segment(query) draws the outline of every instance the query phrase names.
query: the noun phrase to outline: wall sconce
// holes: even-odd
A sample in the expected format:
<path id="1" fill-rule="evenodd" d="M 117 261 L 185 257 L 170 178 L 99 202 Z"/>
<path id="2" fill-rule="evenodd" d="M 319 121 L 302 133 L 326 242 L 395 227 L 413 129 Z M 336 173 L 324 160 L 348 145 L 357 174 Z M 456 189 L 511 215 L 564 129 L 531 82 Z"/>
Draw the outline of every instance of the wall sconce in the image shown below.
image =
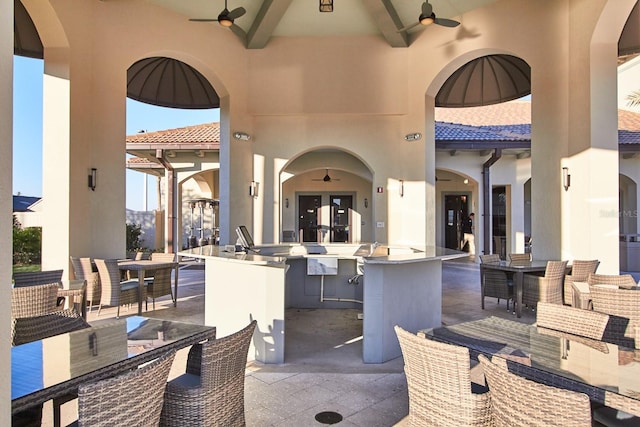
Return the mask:
<path id="1" fill-rule="evenodd" d="M 258 193 L 259 183 L 255 181 L 251 181 L 250 185 L 249 186 L 249 195 L 254 198 L 256 198 L 258 197 Z"/>
<path id="2" fill-rule="evenodd" d="M 469 182 L 468 178 L 465 178 L 463 181 L 463 182 L 466 186 Z"/>
<path id="3" fill-rule="evenodd" d="M 248 134 L 244 132 L 240 132 L 238 131 L 233 133 L 233 137 L 238 140 L 249 141 L 251 138 L 252 137 Z"/>
<path id="4" fill-rule="evenodd" d="M 322 12 L 333 12 L 333 0 L 319 0 L 319 11 Z"/>
<path id="5" fill-rule="evenodd" d="M 565 191 L 569 191 L 568 190 L 570 186 L 571 175 L 568 172 L 568 167 L 563 167 L 562 170 L 562 174 L 563 184 Z"/>
<path id="6" fill-rule="evenodd" d="M 417 132 L 415 133 L 410 133 L 406 135 L 405 135 L 404 139 L 409 142 L 414 141 L 420 140 L 422 136 L 421 133 Z"/>
<path id="7" fill-rule="evenodd" d="M 289 208 L 289 200 L 287 197 L 285 200 L 285 208 Z"/>
<path id="8" fill-rule="evenodd" d="M 364 207 L 367 208 L 368 208 L 368 198 L 365 198 L 364 201 Z"/>
<path id="9" fill-rule="evenodd" d="M 92 167 L 89 171 L 88 178 L 88 187 L 93 191 L 95 191 L 96 186 L 97 182 L 97 169 Z"/>
<path id="10" fill-rule="evenodd" d="M 399 180 L 399 193 L 400 197 L 403 197 L 404 195 L 404 182 L 403 180 Z"/>

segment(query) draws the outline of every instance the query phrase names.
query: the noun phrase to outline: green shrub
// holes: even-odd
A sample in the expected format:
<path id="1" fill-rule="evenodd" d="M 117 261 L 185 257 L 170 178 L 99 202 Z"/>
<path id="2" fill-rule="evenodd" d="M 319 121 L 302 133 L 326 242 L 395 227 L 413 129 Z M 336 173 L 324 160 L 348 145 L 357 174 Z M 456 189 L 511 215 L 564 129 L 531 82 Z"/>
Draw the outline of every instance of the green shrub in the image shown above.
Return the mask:
<path id="1" fill-rule="evenodd" d="M 142 233 L 141 229 L 141 225 L 137 224 L 132 224 L 126 223 L 126 248 L 127 252 L 133 252 L 145 249 L 141 247 L 141 243 L 140 236 Z"/>
<path id="2" fill-rule="evenodd" d="M 13 264 L 25 265 L 26 264 L 39 264 L 41 261 L 41 253 L 42 231 L 41 227 L 35 227 L 23 228 L 14 215 L 13 218 Z"/>

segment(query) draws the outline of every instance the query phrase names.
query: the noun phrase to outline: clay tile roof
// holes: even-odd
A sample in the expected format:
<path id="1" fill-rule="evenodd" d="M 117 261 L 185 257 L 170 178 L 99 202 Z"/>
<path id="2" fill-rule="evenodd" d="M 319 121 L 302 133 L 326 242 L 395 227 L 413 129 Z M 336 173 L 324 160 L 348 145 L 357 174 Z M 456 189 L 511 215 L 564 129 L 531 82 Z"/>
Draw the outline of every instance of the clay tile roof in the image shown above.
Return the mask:
<path id="1" fill-rule="evenodd" d="M 163 144 L 214 144 L 219 145 L 220 141 L 220 127 L 218 122 L 196 125 L 173 129 L 149 132 L 145 132 L 127 136 L 126 143 Z"/>

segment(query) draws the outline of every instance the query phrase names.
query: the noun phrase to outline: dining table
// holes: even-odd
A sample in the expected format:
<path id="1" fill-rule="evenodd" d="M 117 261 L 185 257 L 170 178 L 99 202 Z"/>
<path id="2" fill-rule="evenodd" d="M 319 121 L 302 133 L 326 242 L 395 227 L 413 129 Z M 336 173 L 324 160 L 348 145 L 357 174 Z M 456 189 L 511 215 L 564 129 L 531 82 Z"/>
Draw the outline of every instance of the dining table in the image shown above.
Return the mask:
<path id="1" fill-rule="evenodd" d="M 590 400 L 640 417 L 640 352 L 637 348 L 639 343 L 625 343 L 624 345 L 592 339 L 563 332 L 563 331 L 526 324 L 513 320 L 493 317 L 421 331 L 427 339 L 431 339 L 468 348 L 472 359 L 477 359 L 478 354 L 505 359 L 509 371 L 533 381 L 560 388 L 587 394 Z"/>
<path id="2" fill-rule="evenodd" d="M 174 276 L 174 286 L 173 301 L 174 307 L 177 307 L 178 289 L 178 281 L 179 263 L 177 262 L 158 261 L 150 260 L 132 260 L 127 259 L 123 260 L 119 260 L 118 265 L 120 270 L 126 272 L 134 271 L 137 272 L 139 297 L 138 302 L 138 315 L 142 315 L 142 309 L 143 295 L 145 284 L 145 272 L 165 268 L 173 268 L 175 273 Z"/>
<path id="3" fill-rule="evenodd" d="M 515 290 L 514 312 L 519 319 L 522 315 L 522 303 L 524 276 L 525 273 L 532 274 L 544 274 L 547 264 L 547 260 L 534 260 L 530 261 L 502 261 L 494 263 L 480 263 L 480 270 L 481 278 L 484 277 L 484 269 L 496 270 L 505 272 L 512 277 Z"/>
<path id="4" fill-rule="evenodd" d="M 11 385 L 12 413 L 15 414 L 53 399 L 77 393 L 79 385 L 112 377 L 159 357 L 167 352 L 187 347 L 216 337 L 216 328 L 214 327 L 169 320 L 156 319 L 139 316 L 132 316 L 126 318 L 107 321 L 91 327 L 16 346 L 11 348 Z"/>

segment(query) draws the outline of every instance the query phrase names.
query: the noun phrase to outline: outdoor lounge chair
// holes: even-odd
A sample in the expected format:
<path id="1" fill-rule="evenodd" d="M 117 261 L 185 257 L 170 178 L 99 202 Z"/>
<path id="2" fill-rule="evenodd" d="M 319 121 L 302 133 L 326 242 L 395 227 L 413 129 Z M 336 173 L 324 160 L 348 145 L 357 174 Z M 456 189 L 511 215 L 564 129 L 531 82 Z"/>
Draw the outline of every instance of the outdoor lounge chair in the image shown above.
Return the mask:
<path id="1" fill-rule="evenodd" d="M 477 357 L 481 364 L 489 389 L 491 397 L 491 410 L 494 427 L 531 426 L 591 427 L 591 409 L 589 397 L 585 394 L 548 386 L 524 378 L 509 372 L 506 363 L 501 367 L 482 354 Z M 492 359 L 497 362 L 506 362 L 506 360 L 495 357 Z"/>
<path id="2" fill-rule="evenodd" d="M 78 426 L 104 427 L 119 426 L 137 426 L 142 427 L 158 425 L 163 402 L 163 393 L 175 355 L 175 351 L 171 351 L 157 359 L 139 368 L 111 378 L 93 383 L 81 385 L 78 392 Z"/>
<path id="3" fill-rule="evenodd" d="M 228 427 L 245 425 L 244 398 L 245 369 L 249 347 L 257 322 L 253 320 L 249 325 L 232 335 L 193 346 L 189 352 L 186 369 L 186 373 L 170 381 L 166 387 L 164 404 L 160 421 L 160 426 L 220 426 Z"/>
<path id="4" fill-rule="evenodd" d="M 490 396 L 484 387 L 472 383 L 470 377 L 470 361 L 468 348 L 439 342 L 415 335 L 395 325 L 395 331 L 401 347 L 408 387 L 409 403 L 409 426 L 447 426 L 491 426 Z"/>
<path id="5" fill-rule="evenodd" d="M 498 302 L 502 299 L 506 300 L 506 307 L 509 311 L 509 301 L 514 299 L 513 285 L 508 278 L 506 273 L 507 272 L 487 269 L 485 270 L 481 269 L 481 305 L 484 310 L 484 305 L 485 297 L 492 297 L 497 298 Z M 491 254 L 489 255 L 480 255 L 481 264 L 490 263 L 500 263 L 500 258 L 498 254 Z"/>

